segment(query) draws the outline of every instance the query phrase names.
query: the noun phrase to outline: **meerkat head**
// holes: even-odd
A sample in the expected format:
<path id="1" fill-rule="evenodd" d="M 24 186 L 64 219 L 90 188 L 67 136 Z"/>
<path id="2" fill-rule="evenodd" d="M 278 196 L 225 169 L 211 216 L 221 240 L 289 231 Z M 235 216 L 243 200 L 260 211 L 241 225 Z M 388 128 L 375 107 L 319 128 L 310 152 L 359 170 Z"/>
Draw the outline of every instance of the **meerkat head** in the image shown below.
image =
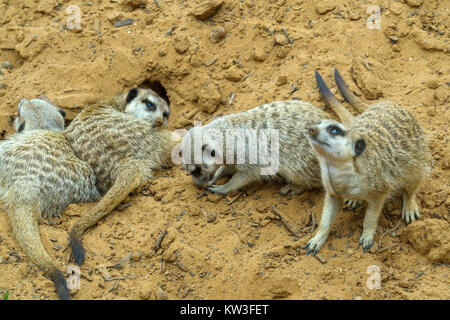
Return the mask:
<path id="1" fill-rule="evenodd" d="M 364 139 L 360 137 L 354 132 L 345 128 L 342 124 L 336 121 L 326 119 L 328 120 L 323 120 L 308 129 L 310 144 L 319 156 L 322 156 L 332 160 L 341 161 L 349 160 L 361 155 L 364 151 L 366 147 L 366 143 Z"/>
<path id="2" fill-rule="evenodd" d="M 169 106 L 168 106 L 167 102 L 163 99 L 151 89 L 133 88 L 128 93 L 126 96 L 126 102 L 125 113 L 132 114 L 139 118 L 150 121 L 153 126 L 160 126 L 162 127 L 166 125 L 170 114 Z"/>
<path id="3" fill-rule="evenodd" d="M 194 184 L 199 188 L 203 188 L 211 181 L 221 164 L 217 160 L 220 156 L 219 148 L 216 148 L 216 144 L 214 140 L 207 136 L 201 136 L 202 132 L 201 127 L 197 127 L 190 130 L 183 138 L 181 151 L 183 158 L 183 164 L 186 171 L 192 176 Z M 199 130 L 200 138 L 195 135 L 195 130 Z M 201 145 L 195 145 L 201 141 Z"/>
<path id="4" fill-rule="evenodd" d="M 38 99 L 33 99 L 28 101 L 27 99 L 23 98 L 19 101 L 18 108 L 18 115 L 15 121 L 15 128 L 16 132 L 42 129 L 43 130 L 63 130 L 65 123 L 64 116 L 65 118 L 66 113 L 55 105 L 45 96 L 42 96 Z"/>

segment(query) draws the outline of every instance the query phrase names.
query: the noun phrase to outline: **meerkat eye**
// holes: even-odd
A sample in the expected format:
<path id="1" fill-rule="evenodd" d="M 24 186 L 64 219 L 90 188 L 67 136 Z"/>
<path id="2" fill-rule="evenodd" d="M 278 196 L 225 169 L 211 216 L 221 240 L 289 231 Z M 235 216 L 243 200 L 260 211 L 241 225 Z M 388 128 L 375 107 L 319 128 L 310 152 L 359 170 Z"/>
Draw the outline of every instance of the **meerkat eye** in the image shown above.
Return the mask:
<path id="1" fill-rule="evenodd" d="M 148 100 L 144 100 L 144 102 L 149 110 L 151 111 L 155 111 L 156 109 L 156 107 L 153 103 Z"/>
<path id="2" fill-rule="evenodd" d="M 328 133 L 335 136 L 339 135 L 343 135 L 343 132 L 339 127 L 335 126 L 329 126 L 327 129 Z"/>

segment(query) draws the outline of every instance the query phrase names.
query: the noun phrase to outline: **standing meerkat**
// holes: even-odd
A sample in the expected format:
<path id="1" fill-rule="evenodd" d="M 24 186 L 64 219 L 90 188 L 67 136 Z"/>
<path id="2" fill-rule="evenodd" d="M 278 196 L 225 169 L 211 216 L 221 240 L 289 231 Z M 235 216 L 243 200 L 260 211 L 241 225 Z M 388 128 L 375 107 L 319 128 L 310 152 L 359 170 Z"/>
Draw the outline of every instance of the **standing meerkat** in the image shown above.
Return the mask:
<path id="1" fill-rule="evenodd" d="M 0 143 L 0 201 L 10 218 L 12 229 L 19 246 L 30 259 L 55 284 L 59 299 L 71 299 L 65 277 L 43 246 L 39 233 L 38 218 L 59 217 L 68 204 L 95 201 L 101 199 L 101 194 L 96 185 L 97 181 L 94 172 L 89 164 L 79 159 L 65 136 L 63 115 L 65 113 L 46 98 L 28 100 L 24 99 L 20 101 L 15 126 L 17 133 Z M 145 89 L 132 89 L 128 94 L 113 99 L 112 105 L 118 110 L 130 113 L 132 118 L 137 117 L 145 119 L 147 126 L 160 123 L 164 124 L 168 120 L 163 118 L 164 113 L 169 114 L 168 106 L 153 91 Z M 148 101 L 154 101 L 152 106 L 148 107 Z"/>
<path id="2" fill-rule="evenodd" d="M 93 226 L 103 217 L 108 214 L 133 191 L 149 181 L 153 176 L 153 171 L 169 163 L 171 154 L 174 144 L 171 140 L 171 132 L 157 126 L 164 126 L 169 116 L 169 110 L 165 101 L 156 99 L 156 93 L 148 94 L 140 90 L 133 89 L 127 94 L 125 113 L 118 108 L 115 101 L 97 104 L 86 108 L 77 115 L 65 131 L 65 135 L 78 157 L 93 169 L 96 180 L 96 186 L 103 197 L 95 206 L 73 224 L 69 231 L 69 241 L 76 264 L 81 265 L 85 258 L 85 251 L 82 245 L 82 235 L 89 227 Z M 149 123 L 149 119 L 137 119 L 133 114 L 128 114 L 131 106 L 144 105 L 156 115 L 153 127 Z"/>
<path id="3" fill-rule="evenodd" d="M 367 204 L 362 236 L 359 241 L 358 248 L 362 246 L 364 252 L 372 246 L 376 231 L 378 218 L 386 199 L 399 194 L 403 199 L 402 218 L 408 224 L 420 217 L 418 206 L 415 199 L 418 188 L 428 170 L 428 147 L 424 132 L 410 112 L 391 102 L 383 101 L 368 106 L 361 102 L 348 88 L 336 68 L 335 79 L 342 94 L 362 114 L 343 124 L 329 119 L 323 120 L 309 129 L 309 139 L 319 159 L 323 183 L 326 193 L 320 225 L 317 233 L 305 246 L 306 254 L 311 253 L 315 256 L 327 239 L 331 225 L 343 199 L 364 200 Z M 318 85 L 324 99 L 332 107 L 336 100 L 318 73 Z"/>
<path id="4" fill-rule="evenodd" d="M 287 181 L 287 185 L 281 188 L 280 193 L 284 195 L 289 193 L 299 194 L 308 189 L 321 186 L 320 167 L 316 156 L 308 141 L 308 128 L 322 119 L 329 117 L 326 113 L 309 103 L 295 100 L 289 101 L 279 101 L 262 105 L 245 112 L 227 115 L 216 119 L 202 127 L 194 127 L 183 137 L 182 146 L 183 162 L 187 171 L 193 176 L 194 184 L 198 187 L 204 187 L 209 184 L 207 190 L 214 193 L 223 194 L 236 190 L 256 181 L 282 180 Z M 221 177 L 228 174 L 234 174 L 225 185 L 211 185 Z M 343 106 L 337 113 L 339 117 L 346 119 L 352 115 Z M 262 175 L 262 169 L 268 169 L 268 165 L 274 168 L 273 172 L 266 171 L 270 174 Z M 234 158 L 224 157 L 230 149 Z M 203 157 L 195 158 L 199 153 L 203 153 Z M 243 157 L 238 161 L 240 151 Z M 270 151 L 265 154 L 266 149 Z"/>

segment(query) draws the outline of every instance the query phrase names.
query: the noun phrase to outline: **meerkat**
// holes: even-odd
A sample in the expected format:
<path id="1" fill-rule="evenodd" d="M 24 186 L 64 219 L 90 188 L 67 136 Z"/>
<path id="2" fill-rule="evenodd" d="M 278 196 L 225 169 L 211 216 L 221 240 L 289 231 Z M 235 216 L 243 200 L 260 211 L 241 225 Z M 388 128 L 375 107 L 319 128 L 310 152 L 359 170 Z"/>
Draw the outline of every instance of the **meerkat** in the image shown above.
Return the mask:
<path id="1" fill-rule="evenodd" d="M 79 159 L 65 136 L 64 123 L 61 118 L 65 113 L 45 97 L 46 100 L 42 99 L 20 100 L 15 126 L 17 134 L 0 143 L 0 201 L 10 218 L 12 229 L 19 246 L 30 259 L 55 285 L 59 299 L 71 299 L 63 273 L 45 250 L 40 237 L 37 218 L 60 217 L 62 211 L 71 203 L 89 202 L 99 200 L 102 194 L 98 189 L 95 173 L 89 164 Z M 162 101 L 153 91 L 146 89 L 132 89 L 128 94 L 114 98 L 111 105 L 135 118 L 145 119 L 147 126 L 165 124 L 169 112 L 167 103 Z M 147 101 L 154 105 L 149 106 Z"/>
<path id="2" fill-rule="evenodd" d="M 308 189 L 321 186 L 320 167 L 316 156 L 308 141 L 308 128 L 322 119 L 329 117 L 325 112 L 309 103 L 295 100 L 289 101 L 278 101 L 262 105 L 245 112 L 227 115 L 216 119 L 204 126 L 191 128 L 182 140 L 182 155 L 185 168 L 192 176 L 195 185 L 200 188 L 206 187 L 209 192 L 224 194 L 241 188 L 255 181 L 285 180 L 288 184 L 279 189 L 282 195 L 291 194 L 300 194 Z M 223 176 L 232 174 L 231 178 L 225 185 L 213 185 L 217 180 Z M 346 119 L 352 115 L 344 108 L 337 110 L 338 116 Z M 244 152 L 244 162 L 236 161 L 240 152 Z M 233 151 L 234 158 L 225 157 L 228 149 Z M 274 172 L 267 170 L 267 174 L 263 174 L 262 169 L 269 169 L 271 165 L 275 168 Z M 195 155 L 200 153 L 200 157 L 196 159 Z M 264 155 L 266 149 L 271 151 Z M 253 163 L 249 160 L 253 156 Z"/>
<path id="3" fill-rule="evenodd" d="M 344 198 L 367 201 L 367 205 L 362 234 L 357 247 L 362 246 L 364 252 L 372 247 L 376 231 L 378 218 L 386 199 L 399 194 L 403 199 L 402 219 L 408 224 L 420 218 L 418 206 L 415 199 L 418 188 L 428 170 L 428 147 L 425 135 L 421 127 L 412 114 L 403 108 L 391 102 L 381 101 L 368 106 L 363 103 L 349 90 L 336 68 L 335 79 L 341 92 L 362 113 L 344 124 L 328 119 L 322 120 L 309 129 L 309 140 L 319 159 L 322 179 L 326 193 L 320 225 L 317 234 L 305 245 L 306 253 L 315 255 L 326 241 L 333 221 Z M 329 103 L 336 100 L 324 82 L 318 82 L 323 98 Z"/>
<path id="4" fill-rule="evenodd" d="M 65 131 L 65 135 L 70 143 L 78 158 L 85 162 L 93 169 L 98 190 L 103 196 L 95 206 L 73 224 L 69 230 L 69 241 L 76 264 L 81 265 L 85 258 L 85 251 L 82 245 L 82 237 L 87 228 L 95 225 L 102 217 L 108 214 L 133 191 L 142 186 L 153 177 L 153 171 L 170 163 L 171 152 L 174 146 L 171 132 L 163 128 L 169 116 L 169 110 L 165 101 L 157 99 L 157 94 L 151 91 L 145 91 L 132 89 L 127 95 L 125 112 L 131 112 L 131 114 L 124 113 L 116 100 L 90 106 L 81 111 L 73 120 Z M 129 111 L 136 110 L 139 103 L 155 114 L 152 127 L 148 118 L 143 119 L 135 118 L 139 113 Z"/>
<path id="5" fill-rule="evenodd" d="M 33 99 L 29 101 L 23 97 L 19 102 L 18 107 L 18 115 L 14 122 L 16 132 L 27 131 L 36 129 L 59 130 L 64 130 L 66 112 L 55 105 L 45 96 L 42 96 L 38 99 Z"/>

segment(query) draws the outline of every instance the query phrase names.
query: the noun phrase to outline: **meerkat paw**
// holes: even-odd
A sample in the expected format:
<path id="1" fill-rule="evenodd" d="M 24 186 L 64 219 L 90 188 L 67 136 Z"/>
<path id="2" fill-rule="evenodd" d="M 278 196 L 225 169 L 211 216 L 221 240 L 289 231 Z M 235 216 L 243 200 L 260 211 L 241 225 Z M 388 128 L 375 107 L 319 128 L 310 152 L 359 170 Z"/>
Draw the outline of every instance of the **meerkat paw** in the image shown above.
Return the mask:
<path id="1" fill-rule="evenodd" d="M 414 206 L 416 207 L 412 209 L 403 207 L 402 210 L 402 220 L 407 224 L 409 224 L 420 218 L 420 214 L 417 205 Z"/>
<path id="2" fill-rule="evenodd" d="M 356 249 L 357 251 L 362 245 L 363 252 L 365 252 L 371 248 L 374 242 L 374 234 L 368 233 L 363 232 L 363 233 L 358 243 L 358 245 Z"/>
<path id="3" fill-rule="evenodd" d="M 365 204 L 363 200 L 357 200 L 345 199 L 344 202 L 343 209 L 347 211 L 354 211 L 359 208 L 362 208 Z"/>
<path id="4" fill-rule="evenodd" d="M 305 188 L 301 186 L 299 186 L 295 184 L 288 184 L 280 189 L 280 194 L 284 196 L 289 195 L 299 195 L 305 192 Z"/>
<path id="5" fill-rule="evenodd" d="M 314 237 L 303 247 L 304 251 L 306 248 L 306 255 L 309 255 L 311 252 L 312 254 L 310 255 L 314 256 L 318 253 L 320 249 L 326 241 L 327 237 L 328 236 L 322 236 L 318 234 Z"/>
<path id="6" fill-rule="evenodd" d="M 221 195 L 226 195 L 228 192 L 229 191 L 225 189 L 223 185 L 212 185 L 205 188 L 208 192 L 215 193 Z"/>

